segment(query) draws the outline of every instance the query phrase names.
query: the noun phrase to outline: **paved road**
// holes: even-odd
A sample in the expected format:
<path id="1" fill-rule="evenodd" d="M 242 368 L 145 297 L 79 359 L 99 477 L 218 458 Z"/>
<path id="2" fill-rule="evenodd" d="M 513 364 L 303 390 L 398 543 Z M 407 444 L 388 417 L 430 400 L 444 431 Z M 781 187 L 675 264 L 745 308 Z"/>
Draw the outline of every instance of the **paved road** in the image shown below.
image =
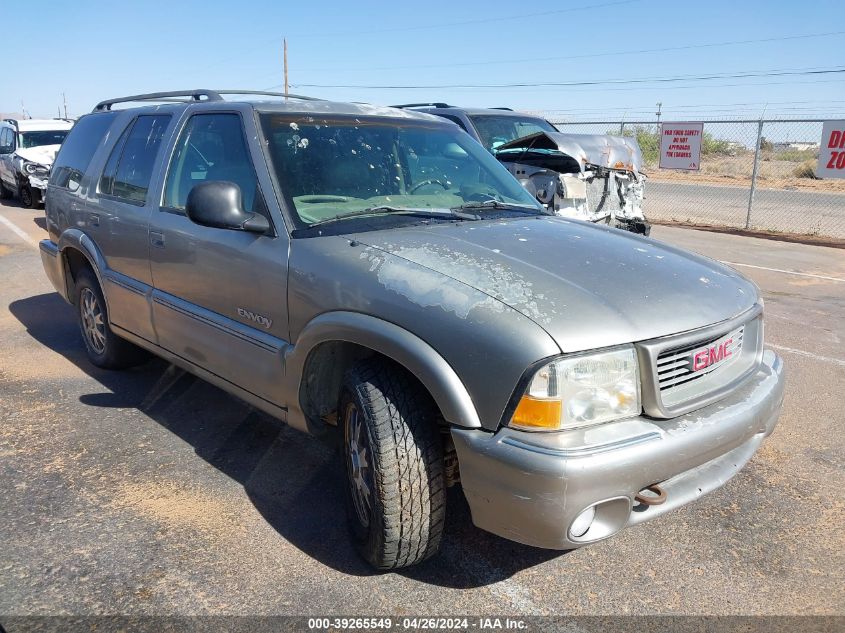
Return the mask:
<path id="1" fill-rule="evenodd" d="M 789 375 L 785 411 L 779 427 L 748 466 L 724 488 L 670 515 L 625 531 L 608 541 L 565 554 L 535 550 L 496 538 L 473 527 L 459 496 L 453 496 L 442 555 L 422 566 L 398 573 L 373 574 L 356 556 L 345 534 L 336 455 L 319 443 L 286 428 L 222 392 L 157 360 L 127 372 L 104 372 L 87 364 L 70 308 L 62 303 L 43 276 L 35 241 L 43 236 L 38 213 L 0 206 L 0 491 L 0 614 L 471 614 L 845 614 L 845 436 L 843 432 L 845 368 L 845 251 L 661 227 L 654 229 L 657 238 L 735 262 L 762 287 L 767 307 L 767 338 L 787 359 Z M 773 272 L 771 268 L 804 272 L 805 276 Z"/>
<path id="2" fill-rule="evenodd" d="M 647 216 L 655 219 L 688 221 L 695 223 L 745 227 L 750 189 L 739 187 L 652 181 L 646 184 L 646 199 L 644 207 Z M 752 228 L 845 238 L 845 193 L 823 193 L 807 191 L 756 189 L 752 217 Z"/>

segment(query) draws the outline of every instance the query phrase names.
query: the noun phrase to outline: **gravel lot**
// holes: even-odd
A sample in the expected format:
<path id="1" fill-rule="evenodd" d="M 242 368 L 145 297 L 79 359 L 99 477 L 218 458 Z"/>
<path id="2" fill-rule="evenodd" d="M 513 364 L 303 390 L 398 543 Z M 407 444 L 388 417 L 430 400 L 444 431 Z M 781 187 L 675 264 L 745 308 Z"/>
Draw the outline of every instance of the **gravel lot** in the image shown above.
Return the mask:
<path id="1" fill-rule="evenodd" d="M 662 227 L 655 227 L 654 237 L 733 263 L 764 289 L 767 342 L 784 356 L 789 373 L 785 409 L 778 427 L 749 465 L 724 488 L 670 515 L 625 531 L 608 541 L 566 554 L 530 549 L 474 529 L 459 494 L 453 498 L 442 555 L 424 565 L 398 573 L 374 574 L 356 557 L 345 532 L 336 456 L 328 448 L 281 425 L 204 382 L 157 360 L 121 374 L 99 370 L 87 363 L 71 309 L 58 298 L 43 273 L 36 242 L 44 237 L 42 213 L 7 204 L 0 210 L 0 615 L 94 614 L 349 614 L 372 615 L 431 614 L 845 614 L 845 350 L 845 250 Z"/>

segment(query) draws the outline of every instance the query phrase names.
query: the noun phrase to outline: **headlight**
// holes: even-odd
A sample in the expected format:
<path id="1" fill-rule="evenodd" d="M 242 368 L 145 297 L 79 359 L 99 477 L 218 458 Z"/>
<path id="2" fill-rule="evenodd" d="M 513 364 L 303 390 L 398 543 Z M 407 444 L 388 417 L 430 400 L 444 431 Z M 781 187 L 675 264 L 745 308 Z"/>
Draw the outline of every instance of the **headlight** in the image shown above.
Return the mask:
<path id="1" fill-rule="evenodd" d="M 639 379 L 637 358 L 633 346 L 617 350 L 559 358 L 544 366 L 535 373 L 520 400 L 510 421 L 511 427 L 532 431 L 546 431 L 561 430 L 591 425 L 636 415 L 641 412 Z"/>
<path id="2" fill-rule="evenodd" d="M 23 167 L 23 171 L 27 173 L 28 175 L 45 176 L 49 174 L 49 168 L 39 164 L 27 161 L 24 161 L 22 167 Z"/>

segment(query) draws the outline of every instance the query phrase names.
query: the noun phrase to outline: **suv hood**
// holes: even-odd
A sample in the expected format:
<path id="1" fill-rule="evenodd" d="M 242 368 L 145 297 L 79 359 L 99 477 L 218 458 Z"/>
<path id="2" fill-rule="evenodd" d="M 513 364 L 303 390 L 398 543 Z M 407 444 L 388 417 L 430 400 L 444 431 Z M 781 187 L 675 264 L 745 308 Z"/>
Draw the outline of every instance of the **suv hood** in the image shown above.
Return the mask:
<path id="1" fill-rule="evenodd" d="M 737 316 L 752 307 L 759 298 L 755 285 L 730 268 L 713 261 L 652 240 L 614 229 L 553 217 L 543 216 L 492 221 L 475 221 L 359 233 L 353 239 L 368 247 L 362 257 L 374 257 L 376 249 L 449 277 L 478 290 L 530 318 L 549 333 L 565 353 L 639 341 L 699 328 Z M 398 280 L 380 274 L 379 281 L 390 290 L 404 294 L 431 294 L 431 275 L 411 276 Z"/>
<path id="2" fill-rule="evenodd" d="M 594 165 L 610 169 L 626 170 L 638 173 L 642 171 L 643 161 L 641 149 L 635 139 L 605 135 L 575 134 L 567 134 L 559 132 L 539 132 L 506 143 L 497 147 L 495 153 L 498 158 L 503 159 L 509 154 L 506 150 L 522 150 L 529 151 L 540 150 L 558 152 L 568 155 L 577 161 L 582 172 L 590 165 Z M 514 152 L 518 157 L 521 152 Z M 505 156 L 500 155 L 505 150 Z"/>

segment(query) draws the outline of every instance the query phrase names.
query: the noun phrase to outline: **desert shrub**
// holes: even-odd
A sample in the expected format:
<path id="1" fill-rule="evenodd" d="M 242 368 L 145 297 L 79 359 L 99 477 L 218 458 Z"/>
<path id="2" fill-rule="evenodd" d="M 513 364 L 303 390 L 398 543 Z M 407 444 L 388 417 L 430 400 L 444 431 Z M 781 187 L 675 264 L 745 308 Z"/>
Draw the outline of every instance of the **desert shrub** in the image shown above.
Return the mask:
<path id="1" fill-rule="evenodd" d="M 782 151 L 777 151 L 773 153 L 772 158 L 776 160 L 796 162 L 802 162 L 818 159 L 818 150 L 811 149 L 805 150 L 787 149 Z"/>
<path id="2" fill-rule="evenodd" d="M 735 153 L 735 149 L 731 142 L 723 139 L 717 139 L 710 133 L 705 131 L 702 135 L 701 152 L 703 156 L 712 155 L 730 155 Z"/>
<path id="3" fill-rule="evenodd" d="M 816 161 L 811 159 L 805 161 L 796 167 L 793 171 L 795 177 L 802 178 L 818 179 L 815 173 Z"/>
<path id="4" fill-rule="evenodd" d="M 635 138 L 643 154 L 644 161 L 647 163 L 656 163 L 659 157 L 660 148 L 659 143 L 659 137 L 656 131 L 646 126 L 629 126 L 624 128 L 622 135 L 629 138 Z M 608 130 L 607 134 L 618 136 L 621 134 L 617 128 L 613 130 Z"/>

